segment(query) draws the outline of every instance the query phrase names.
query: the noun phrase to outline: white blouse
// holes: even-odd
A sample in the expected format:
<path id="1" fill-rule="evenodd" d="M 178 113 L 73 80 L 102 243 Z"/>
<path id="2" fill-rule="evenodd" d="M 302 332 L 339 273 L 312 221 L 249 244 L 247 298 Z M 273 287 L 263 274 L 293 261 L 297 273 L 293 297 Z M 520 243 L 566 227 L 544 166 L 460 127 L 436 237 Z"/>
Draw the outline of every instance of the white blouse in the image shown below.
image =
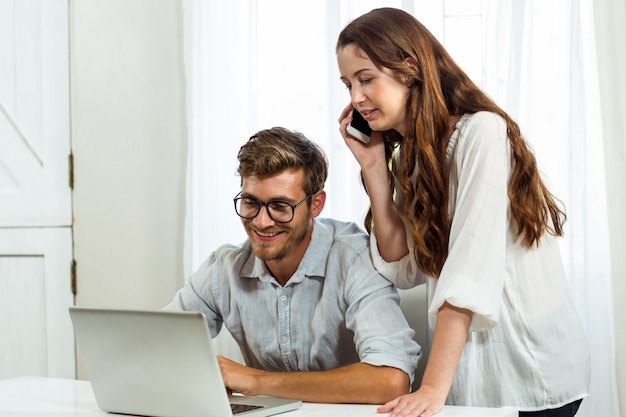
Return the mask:
<path id="1" fill-rule="evenodd" d="M 453 405 L 495 407 L 508 406 L 527 411 L 558 407 L 587 396 L 590 376 L 590 360 L 587 342 L 576 310 L 571 300 L 557 241 L 551 234 L 544 234 L 540 246 L 529 249 L 519 241 L 510 211 L 507 187 L 511 171 L 511 157 L 505 122 L 499 115 L 487 112 L 465 115 L 460 119 L 447 147 L 447 159 L 449 166 L 449 208 L 452 218 L 448 257 L 438 279 L 424 274 L 418 269 L 414 256 L 414 246 L 408 229 L 407 238 L 410 254 L 397 262 L 386 263 L 379 254 L 374 230 L 371 236 L 371 249 L 375 265 L 381 274 L 401 288 L 409 288 L 423 283 L 427 285 L 429 332 L 432 338 L 439 308 L 446 302 L 473 312 L 470 332 L 446 402 Z"/>

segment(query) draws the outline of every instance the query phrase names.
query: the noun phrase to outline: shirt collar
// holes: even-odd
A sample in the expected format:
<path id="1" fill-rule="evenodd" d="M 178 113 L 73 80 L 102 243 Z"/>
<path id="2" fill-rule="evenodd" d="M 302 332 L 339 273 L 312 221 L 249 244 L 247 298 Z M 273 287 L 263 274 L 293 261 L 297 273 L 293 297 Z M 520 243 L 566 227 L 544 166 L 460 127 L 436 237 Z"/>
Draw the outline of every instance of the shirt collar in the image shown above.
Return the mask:
<path id="1" fill-rule="evenodd" d="M 333 241 L 333 232 L 327 225 L 321 222 L 316 218 L 314 221 L 314 226 L 311 240 L 303 257 L 295 273 L 289 280 L 287 285 L 299 283 L 306 277 L 317 277 L 324 278 L 326 269 L 326 263 Z M 263 261 L 255 256 L 248 239 L 244 245 L 249 248 L 250 255 L 239 274 L 243 278 L 258 279 L 264 282 L 275 281 Z"/>

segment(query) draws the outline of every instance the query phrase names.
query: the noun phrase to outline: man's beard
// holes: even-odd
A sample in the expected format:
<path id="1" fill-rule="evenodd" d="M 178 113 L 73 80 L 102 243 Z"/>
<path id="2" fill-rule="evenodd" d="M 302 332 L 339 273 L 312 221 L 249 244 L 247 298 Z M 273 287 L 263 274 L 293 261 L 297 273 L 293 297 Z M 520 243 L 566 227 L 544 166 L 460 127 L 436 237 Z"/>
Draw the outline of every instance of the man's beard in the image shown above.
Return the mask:
<path id="1" fill-rule="evenodd" d="M 298 246 L 306 237 L 308 233 L 308 222 L 290 230 L 286 233 L 291 233 L 278 252 L 272 254 L 270 250 L 273 249 L 274 244 L 265 244 L 263 243 L 256 245 L 256 249 L 253 245 L 253 251 L 258 258 L 264 261 L 271 261 L 282 260 L 293 252 L 294 248 Z M 251 228 L 249 233 L 255 233 Z"/>

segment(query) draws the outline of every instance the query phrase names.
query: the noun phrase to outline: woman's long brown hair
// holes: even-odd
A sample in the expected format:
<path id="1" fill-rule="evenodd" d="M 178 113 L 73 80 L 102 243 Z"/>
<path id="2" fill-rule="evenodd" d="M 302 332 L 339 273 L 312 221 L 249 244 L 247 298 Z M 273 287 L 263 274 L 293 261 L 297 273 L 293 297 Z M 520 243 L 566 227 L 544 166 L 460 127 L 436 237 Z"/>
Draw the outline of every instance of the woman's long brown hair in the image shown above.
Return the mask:
<path id="1" fill-rule="evenodd" d="M 393 193 L 396 180 L 400 190 L 406 198 L 400 210 L 404 222 L 410 231 L 415 245 L 417 263 L 423 272 L 438 277 L 447 258 L 451 221 L 448 209 L 448 178 L 446 155 L 450 117 L 485 111 L 496 113 L 505 119 L 513 164 L 508 189 L 511 213 L 517 227 L 517 233 L 523 245 L 530 247 L 537 245 L 545 232 L 561 237 L 566 216 L 558 201 L 549 191 L 541 179 L 534 154 L 522 136 L 519 125 L 475 84 L 454 61 L 433 35 L 413 16 L 399 9 L 381 8 L 372 11 L 350 22 L 340 34 L 337 44 L 337 51 L 351 43 L 362 50 L 379 69 L 390 68 L 400 81 L 409 77 L 414 81 L 407 99 L 407 119 L 415 122 L 408 123 L 404 138 L 395 131 L 384 132 L 386 154 L 390 171 L 389 181 Z M 370 232 L 374 222 L 370 210 L 365 220 L 365 228 Z M 394 160 L 394 149 L 401 145 L 399 169 Z M 404 62 L 411 57 L 418 64 L 416 70 Z"/>

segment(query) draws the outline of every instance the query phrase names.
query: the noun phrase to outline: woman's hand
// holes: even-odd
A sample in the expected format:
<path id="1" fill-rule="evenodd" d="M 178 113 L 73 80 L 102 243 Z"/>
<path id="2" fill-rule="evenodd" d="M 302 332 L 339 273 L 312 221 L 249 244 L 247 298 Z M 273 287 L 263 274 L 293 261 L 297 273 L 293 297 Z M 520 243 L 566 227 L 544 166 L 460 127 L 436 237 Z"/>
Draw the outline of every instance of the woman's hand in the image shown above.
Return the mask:
<path id="1" fill-rule="evenodd" d="M 346 144 L 363 170 L 373 167 L 377 163 L 382 163 L 386 165 L 382 132 L 376 131 L 372 131 L 370 144 L 366 144 L 350 135 L 347 131 L 347 127 L 352 120 L 351 113 L 353 109 L 352 104 L 348 104 L 342 111 L 338 120 L 339 124 L 339 130 Z"/>
<path id="2" fill-rule="evenodd" d="M 418 390 L 410 394 L 404 395 L 393 400 L 376 409 L 380 413 L 390 413 L 390 417 L 430 417 L 442 410 L 445 402 L 445 395 L 443 396 L 436 390 L 427 386 L 422 385 Z"/>

